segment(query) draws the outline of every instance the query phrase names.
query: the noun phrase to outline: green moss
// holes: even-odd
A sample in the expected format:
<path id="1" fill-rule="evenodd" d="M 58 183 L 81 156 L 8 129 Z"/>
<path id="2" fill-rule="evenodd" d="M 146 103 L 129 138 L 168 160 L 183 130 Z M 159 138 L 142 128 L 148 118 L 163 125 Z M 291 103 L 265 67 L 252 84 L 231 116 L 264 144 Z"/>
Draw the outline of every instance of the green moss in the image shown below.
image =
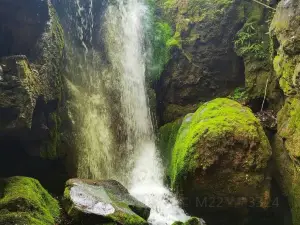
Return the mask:
<path id="1" fill-rule="evenodd" d="M 61 135 L 59 130 L 60 128 L 61 122 L 60 118 L 57 113 L 58 112 L 54 112 L 49 114 L 48 123 L 49 132 L 49 136 L 47 140 L 43 143 L 43 146 L 41 150 L 41 157 L 43 158 L 50 159 L 54 159 L 59 158 L 62 154 L 59 150 L 60 145 L 60 141 Z"/>
<path id="2" fill-rule="evenodd" d="M 166 65 L 170 58 L 170 48 L 173 47 L 169 44 L 172 37 L 172 33 L 173 33 L 172 29 L 168 23 L 159 21 L 155 21 L 152 28 L 149 33 L 150 38 L 153 52 L 153 55 L 151 64 L 148 68 L 151 74 L 151 81 L 157 81 L 159 78 L 163 70 L 165 65 Z"/>
<path id="3" fill-rule="evenodd" d="M 247 97 L 247 94 L 245 88 L 239 87 L 235 89 L 228 97 L 228 98 L 239 102 L 243 102 Z"/>
<path id="4" fill-rule="evenodd" d="M 14 224 L 47 225 L 47 224 L 51 225 L 55 224 L 55 220 L 59 217 L 60 211 L 59 206 L 57 201 L 51 197 L 47 191 L 43 188 L 37 180 L 31 178 L 21 177 L 13 177 L 1 181 L 3 187 L 3 191 L 2 196 L 0 199 L 0 223 L 3 222 L 5 224 Z"/>
<path id="5" fill-rule="evenodd" d="M 187 37 L 186 35 L 182 35 L 183 32 L 188 32 L 190 25 L 201 22 L 205 22 L 204 23 L 213 21 L 217 23 L 225 13 L 228 8 L 233 4 L 234 0 L 209 0 L 211 1 L 203 0 L 191 0 L 187 1 L 169 0 L 158 0 L 157 3 L 158 6 L 163 9 L 164 15 L 161 15 L 163 19 L 171 24 L 175 24 L 175 31 L 173 37 L 168 44 L 170 46 L 175 46 L 181 48 L 183 43 L 194 42 L 199 36 L 199 32 L 190 31 L 193 33 Z"/>
<path id="6" fill-rule="evenodd" d="M 269 58 L 270 47 L 269 40 L 268 30 L 269 26 L 269 20 L 272 15 L 272 12 L 265 13 L 265 7 L 256 3 L 248 4 L 250 3 L 245 2 L 246 14 L 245 16 L 247 20 L 243 27 L 237 34 L 234 42 L 235 44 L 235 49 L 239 56 L 246 58 L 250 58 L 253 60 L 268 60 Z"/>
<path id="7" fill-rule="evenodd" d="M 300 168 L 298 162 L 294 159 L 289 157 L 289 154 L 287 154 L 283 139 L 278 135 L 276 135 L 273 142 L 273 157 L 276 164 L 277 173 L 275 174 L 275 178 L 280 186 L 282 191 L 283 191 L 284 195 L 288 197 L 289 205 L 291 209 L 293 224 L 299 225 L 300 217 L 300 200 L 299 202 L 300 196 Z"/>
<path id="8" fill-rule="evenodd" d="M 182 119 L 179 119 L 171 123 L 166 124 L 159 129 L 159 136 L 158 134 L 159 140 L 159 147 L 162 157 L 164 164 L 166 169 L 169 170 L 169 166 L 171 161 L 172 152 L 174 145 L 176 141 L 178 131 L 182 123 Z M 169 175 L 169 171 L 168 170 L 167 175 Z"/>
<path id="9" fill-rule="evenodd" d="M 200 219 L 196 217 L 194 217 L 190 218 L 186 223 L 185 221 L 184 225 L 200 225 L 201 223 Z"/>
<path id="10" fill-rule="evenodd" d="M 291 98 L 287 99 L 284 106 L 280 112 L 278 114 L 278 133 L 282 138 L 286 140 L 285 142 L 285 146 L 289 153 L 291 158 L 296 159 L 300 158 L 300 100 L 296 98 Z"/>
<path id="11" fill-rule="evenodd" d="M 268 141 L 258 120 L 253 114 L 250 109 L 243 107 L 237 102 L 227 99 L 219 98 L 207 103 L 203 105 L 191 116 L 189 115 L 184 118 L 182 125 L 179 130 L 172 154 L 171 173 L 171 184 L 172 188 L 176 188 L 179 184 L 181 180 L 185 175 L 192 174 L 199 168 L 204 171 L 215 163 L 214 153 L 208 155 L 206 154 L 212 151 L 216 151 L 220 149 L 224 149 L 227 142 L 227 137 L 232 136 L 235 141 L 247 140 L 254 143 L 260 143 L 257 147 L 261 153 L 261 164 L 257 161 L 257 169 L 266 167 L 264 158 L 268 158 L 268 154 L 270 154 L 270 149 Z M 250 169 L 252 160 L 251 157 L 243 167 Z M 206 157 L 201 156 L 201 152 L 207 155 Z"/>
<path id="12" fill-rule="evenodd" d="M 284 91 L 285 95 L 290 95 L 295 93 L 295 87 L 293 81 L 294 74 L 295 68 L 296 66 L 294 60 L 282 55 L 285 55 L 280 51 L 279 53 L 274 59 L 273 63 L 274 69 L 278 78 L 279 78 L 279 83 L 282 90 Z"/>
<path id="13" fill-rule="evenodd" d="M 175 222 L 171 225 L 184 225 L 184 223 L 179 221 Z"/>

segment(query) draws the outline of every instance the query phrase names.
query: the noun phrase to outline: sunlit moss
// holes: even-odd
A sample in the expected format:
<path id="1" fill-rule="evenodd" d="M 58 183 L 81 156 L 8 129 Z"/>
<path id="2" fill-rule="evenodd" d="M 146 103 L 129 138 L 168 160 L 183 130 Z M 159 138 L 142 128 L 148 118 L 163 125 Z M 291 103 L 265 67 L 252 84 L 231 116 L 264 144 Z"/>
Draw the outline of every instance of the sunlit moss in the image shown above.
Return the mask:
<path id="1" fill-rule="evenodd" d="M 0 181 L 0 186 L 2 185 L 3 191 L 2 196 L 0 199 L 0 224 L 12 225 L 14 224 L 47 225 L 51 225 L 55 224 L 55 220 L 59 217 L 60 211 L 58 203 L 55 199 L 51 197 L 49 193 L 43 188 L 37 180 L 31 178 L 23 177 L 13 177 Z M 0 197 L 1 195 L 1 187 L 0 189 Z"/>
<path id="2" fill-rule="evenodd" d="M 207 103 L 203 105 L 192 115 L 187 115 L 184 119 L 182 124 L 178 132 L 175 144 L 172 152 L 171 173 L 171 186 L 176 189 L 177 185 L 179 185 L 185 175 L 192 174 L 199 168 L 205 170 L 211 166 L 215 160 L 212 153 L 210 157 L 202 157 L 200 152 L 210 152 L 216 151 L 226 145 L 228 135 L 234 137 L 234 140 L 246 140 L 258 143 L 257 148 L 262 153 L 261 157 L 267 158 L 268 154 L 270 154 L 270 148 L 268 140 L 258 120 L 249 109 L 232 100 L 219 98 Z M 244 163 L 245 168 L 251 167 L 251 160 L 249 160 Z M 257 168 L 265 168 L 266 165 L 260 164 L 257 162 Z M 260 163 L 266 163 L 263 159 Z"/>

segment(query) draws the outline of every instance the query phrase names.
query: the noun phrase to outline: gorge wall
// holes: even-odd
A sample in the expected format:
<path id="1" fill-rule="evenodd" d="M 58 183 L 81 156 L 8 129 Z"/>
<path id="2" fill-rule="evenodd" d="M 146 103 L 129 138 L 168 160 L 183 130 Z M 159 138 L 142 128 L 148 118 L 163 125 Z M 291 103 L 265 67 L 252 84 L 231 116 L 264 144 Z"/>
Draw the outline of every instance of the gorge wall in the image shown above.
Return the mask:
<path id="1" fill-rule="evenodd" d="M 299 132 L 300 105 L 299 88 L 300 62 L 300 5 L 298 0 L 265 1 L 235 0 L 147 0 L 149 10 L 145 37 L 142 44 L 143 52 L 138 59 L 146 58 L 142 63 L 134 60 L 135 55 L 122 55 L 122 41 L 132 41 L 120 27 L 120 5 L 113 1 L 81 0 L 23 1 L 0 0 L 0 178 L 5 178 L 0 180 L 0 212 L 9 206 L 2 204 L 2 191 L 12 192 L 9 184 L 31 186 L 36 191 L 47 192 L 32 180 L 6 178 L 16 176 L 34 177 L 50 192 L 61 196 L 66 179 L 74 177 L 97 179 L 118 179 L 125 184 L 130 182 L 132 173 L 127 173 L 136 165 L 143 170 L 150 159 L 157 159 L 150 169 L 161 172 L 160 158 L 156 154 L 147 104 L 151 106 L 152 120 L 157 122 L 157 143 L 161 154 L 165 176 L 152 178 L 165 188 L 161 200 L 166 195 L 178 208 L 178 202 L 163 182 L 182 199 L 182 205 L 188 214 L 204 218 L 208 225 L 274 224 L 283 225 L 300 225 Z M 133 148 L 145 138 L 153 144 L 138 147 L 145 151 L 144 160 L 137 164 Z M 127 88 L 126 97 L 122 88 L 132 82 L 128 77 L 135 78 L 134 84 L 141 88 L 138 94 Z M 125 70 L 133 64 L 146 72 L 144 78 L 134 77 L 136 71 Z M 45 200 L 58 209 L 58 204 L 47 196 Z M 50 215 L 44 224 L 52 224 L 54 220 Z M 57 216 L 58 212 L 50 210 L 47 214 Z M 212 201 L 222 200 L 220 208 Z M 142 173 L 133 172 L 137 181 Z M 146 91 L 149 96 L 140 100 Z M 131 43 L 130 50 L 138 47 Z M 184 214 L 179 207 L 175 212 Z M 138 114 L 133 114 L 132 109 L 137 109 Z M 166 210 L 165 215 L 174 213 Z M 131 101 L 135 96 L 139 101 Z"/>

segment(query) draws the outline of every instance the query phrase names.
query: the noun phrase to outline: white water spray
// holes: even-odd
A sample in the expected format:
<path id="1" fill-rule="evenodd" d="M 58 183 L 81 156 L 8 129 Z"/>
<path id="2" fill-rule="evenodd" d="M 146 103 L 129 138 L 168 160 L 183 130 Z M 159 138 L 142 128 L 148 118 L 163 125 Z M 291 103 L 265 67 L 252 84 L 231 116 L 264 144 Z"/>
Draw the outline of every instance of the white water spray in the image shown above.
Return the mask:
<path id="1" fill-rule="evenodd" d="M 146 50 L 144 48 L 146 23 L 148 18 L 148 13 L 146 5 L 140 0 L 118 0 L 107 8 L 106 16 L 106 44 L 115 79 L 121 94 L 121 116 L 124 121 L 127 135 L 125 147 L 127 152 L 127 163 L 124 167 L 124 171 L 128 176 L 122 175 L 116 178 L 128 186 L 132 195 L 153 209 L 149 219 L 150 224 L 159 225 L 170 224 L 176 221 L 184 221 L 188 219 L 183 210 L 179 207 L 179 203 L 170 191 L 163 185 L 163 170 L 160 158 L 156 149 L 153 131 L 149 109 L 147 105 L 147 101 L 145 83 Z"/>

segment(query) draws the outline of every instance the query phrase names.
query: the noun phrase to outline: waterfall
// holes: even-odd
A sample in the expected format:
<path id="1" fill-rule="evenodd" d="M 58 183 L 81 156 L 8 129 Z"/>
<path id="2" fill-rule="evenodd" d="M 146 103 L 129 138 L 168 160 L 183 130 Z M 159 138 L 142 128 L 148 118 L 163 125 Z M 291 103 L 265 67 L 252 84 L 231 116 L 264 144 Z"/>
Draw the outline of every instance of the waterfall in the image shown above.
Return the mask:
<path id="1" fill-rule="evenodd" d="M 147 39 L 146 34 L 149 28 L 150 18 L 147 5 L 141 0 L 123 0 L 105 1 L 81 0 L 70 1 L 63 0 L 56 3 L 65 33 L 66 45 L 66 71 L 68 91 L 68 115 L 72 122 L 72 133 L 69 138 L 74 146 L 75 156 L 71 157 L 70 162 L 74 161 L 76 173 L 79 178 L 106 179 L 116 179 L 125 185 L 129 190 L 131 194 L 151 208 L 150 223 L 154 225 L 169 225 L 176 221 L 184 221 L 189 218 L 179 206 L 179 202 L 168 188 L 163 185 L 164 172 L 161 160 L 155 145 L 155 139 L 146 92 L 145 75 L 147 57 L 150 55 L 145 43 Z"/>
<path id="2" fill-rule="evenodd" d="M 163 169 L 161 161 L 155 145 L 155 139 L 149 109 L 147 103 L 145 79 L 145 69 L 147 53 L 147 49 L 145 49 L 145 32 L 147 28 L 148 14 L 147 6 L 140 0 L 119 0 L 108 6 L 105 16 L 105 29 L 106 33 L 105 37 L 109 60 L 112 66 L 114 79 L 120 92 L 120 111 L 124 124 L 126 134 L 125 147 L 127 159 L 122 166 L 124 173 L 116 178 L 129 187 L 131 194 L 151 208 L 152 212 L 149 219 L 150 223 L 156 225 L 170 224 L 179 220 L 183 221 L 188 218 L 179 206 L 178 202 L 171 192 L 164 186 L 163 179 Z"/>

